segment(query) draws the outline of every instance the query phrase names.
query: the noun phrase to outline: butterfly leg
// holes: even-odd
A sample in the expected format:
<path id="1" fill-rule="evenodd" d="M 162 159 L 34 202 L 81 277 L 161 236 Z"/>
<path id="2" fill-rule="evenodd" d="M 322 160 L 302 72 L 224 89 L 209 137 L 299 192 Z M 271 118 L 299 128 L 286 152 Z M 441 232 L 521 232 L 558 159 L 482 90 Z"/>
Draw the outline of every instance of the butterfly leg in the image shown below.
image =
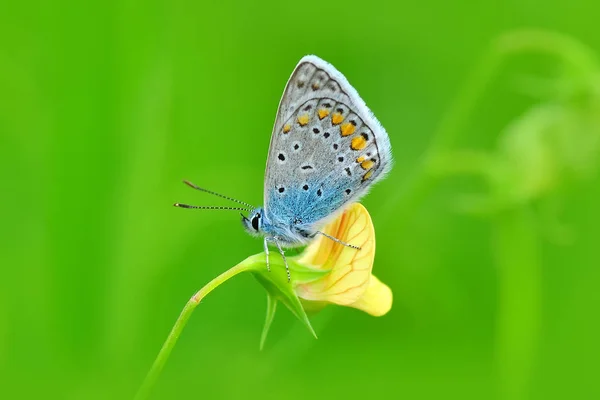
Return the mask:
<path id="1" fill-rule="evenodd" d="M 360 250 L 361 248 L 357 246 L 344 242 L 332 236 L 320 231 L 315 232 L 319 234 L 320 234 L 334 241 L 347 247 L 354 248 L 352 249 Z"/>
<path id="2" fill-rule="evenodd" d="M 270 272 L 269 254 L 268 243 L 269 238 L 265 237 L 263 242 L 265 255 L 266 257 L 266 263 L 267 271 Z"/>
<path id="3" fill-rule="evenodd" d="M 291 280 L 291 276 L 288 264 L 284 252 L 276 238 L 274 236 L 273 240 L 275 243 L 281 255 L 285 265 L 286 269 L 287 277 L 289 283 Z"/>

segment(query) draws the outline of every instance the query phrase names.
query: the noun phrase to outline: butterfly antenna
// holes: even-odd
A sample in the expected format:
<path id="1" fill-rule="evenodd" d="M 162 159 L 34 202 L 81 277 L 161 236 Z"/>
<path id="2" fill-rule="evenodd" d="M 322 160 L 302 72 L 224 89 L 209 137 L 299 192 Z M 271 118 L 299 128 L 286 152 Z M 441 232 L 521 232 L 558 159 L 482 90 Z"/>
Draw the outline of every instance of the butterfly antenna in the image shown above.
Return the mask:
<path id="1" fill-rule="evenodd" d="M 256 208 L 255 207 L 245 202 L 226 196 L 200 187 L 186 180 L 182 181 L 187 185 L 194 189 L 214 195 L 246 206 L 251 208 L 252 209 Z"/>
<path id="2" fill-rule="evenodd" d="M 246 211 L 250 212 L 251 210 L 247 208 L 237 207 L 212 206 L 198 206 L 179 203 L 175 203 L 174 206 L 176 207 L 190 209 L 199 209 L 220 210 L 231 210 Z"/>

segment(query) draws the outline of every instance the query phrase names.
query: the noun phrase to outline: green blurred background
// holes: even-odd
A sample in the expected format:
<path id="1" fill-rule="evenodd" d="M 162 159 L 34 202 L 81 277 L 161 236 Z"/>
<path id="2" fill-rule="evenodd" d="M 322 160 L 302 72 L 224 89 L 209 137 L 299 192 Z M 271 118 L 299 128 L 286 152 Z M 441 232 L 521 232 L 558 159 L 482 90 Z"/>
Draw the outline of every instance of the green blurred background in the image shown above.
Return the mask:
<path id="1" fill-rule="evenodd" d="M 173 201 L 211 205 L 224 203 L 183 186 L 182 178 L 258 205 L 262 202 L 264 167 L 274 115 L 285 83 L 299 58 L 312 52 L 334 64 L 350 80 L 389 132 L 396 162 L 393 172 L 363 200 L 375 222 L 378 244 L 374 273 L 395 292 L 391 313 L 378 319 L 353 309 L 330 307 L 311 318 L 320 339 L 315 340 L 283 307 L 277 315 L 264 352 L 257 350 L 266 306 L 264 289 L 249 275 L 239 276 L 207 297 L 197 309 L 179 341 L 154 392 L 154 398 L 211 398 L 322 399 L 327 398 L 496 399 L 599 398 L 599 262 L 600 182 L 593 167 L 584 179 L 574 179 L 483 217 L 458 211 L 457 202 L 465 193 L 491 193 L 481 179 L 460 175 L 434 179 L 423 176 L 422 161 L 434 142 L 447 149 L 474 148 L 494 153 L 504 128 L 537 103 L 548 101 L 549 96 L 528 97 L 519 85 L 521 76 L 563 77 L 558 59 L 534 54 L 513 58 L 488 78 L 478 78 L 479 62 L 499 35 L 516 28 L 537 27 L 568 34 L 593 49 L 600 49 L 597 1 L 549 1 L 292 2 L 79 2 L 0 2 L 0 180 L 1 184 L 0 323 L 0 398 L 131 399 L 184 304 L 203 284 L 249 255 L 262 251 L 262 242 L 245 235 L 236 212 L 195 212 L 172 208 Z M 560 219 L 572 233 L 570 240 L 555 240 L 541 224 L 536 201 L 557 197 Z M 537 148 L 517 145 L 524 154 L 535 154 Z M 446 129 L 451 140 L 435 140 Z"/>

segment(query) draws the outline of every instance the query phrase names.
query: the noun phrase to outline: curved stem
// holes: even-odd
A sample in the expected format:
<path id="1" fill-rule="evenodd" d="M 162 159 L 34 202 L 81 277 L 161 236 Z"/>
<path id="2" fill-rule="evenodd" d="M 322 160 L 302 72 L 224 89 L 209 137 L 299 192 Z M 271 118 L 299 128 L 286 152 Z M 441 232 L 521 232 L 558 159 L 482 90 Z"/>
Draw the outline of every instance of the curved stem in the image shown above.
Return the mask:
<path id="1" fill-rule="evenodd" d="M 390 198 L 382 208 L 388 211 L 393 208 L 403 215 L 398 219 L 394 218 L 393 220 L 407 221 L 408 214 L 412 212 L 417 204 L 421 203 L 436 183 L 429 172 L 430 163 L 434 161 L 440 153 L 455 142 L 460 133 L 464 131 L 463 125 L 494 76 L 506 55 L 500 51 L 497 46 L 493 46 L 479 62 L 458 96 L 451 105 L 450 109 L 445 113 L 432 139 L 419 164 L 409 180 L 395 195 Z"/>
<path id="2" fill-rule="evenodd" d="M 464 131 L 463 126 L 494 76 L 500 69 L 505 60 L 519 53 L 536 52 L 548 54 L 562 60 L 576 70 L 587 76 L 595 72 L 598 68 L 598 63 L 592 51 L 585 46 L 567 36 L 552 32 L 540 30 L 516 30 L 505 33 L 493 41 L 489 49 L 477 65 L 459 94 L 443 117 L 433 137 L 420 162 L 412 176 L 386 203 L 380 210 L 384 215 L 394 208 L 401 218 L 387 219 L 387 221 L 407 221 L 409 214 L 413 212 L 417 204 L 421 203 L 434 187 L 436 180 L 429 172 L 430 166 L 442 152 L 455 143 L 460 134 Z"/>
<path id="3" fill-rule="evenodd" d="M 510 31 L 498 37 L 495 43 L 495 47 L 501 52 L 509 56 L 514 54 L 532 52 L 536 52 L 549 55 L 561 60 L 575 71 L 581 74 L 588 76 L 596 74 L 599 66 L 597 57 L 595 53 L 591 48 L 569 36 L 556 32 L 533 29 Z"/>
<path id="4" fill-rule="evenodd" d="M 246 260 L 226 271 L 211 281 L 192 296 L 183 309 L 175 323 L 155 360 L 142 385 L 135 396 L 135 400 L 142 400 L 148 397 L 175 345 L 193 311 L 203 298 L 220 285 L 234 276 L 242 272 L 247 271 L 253 268 L 254 264 L 247 259 Z"/>

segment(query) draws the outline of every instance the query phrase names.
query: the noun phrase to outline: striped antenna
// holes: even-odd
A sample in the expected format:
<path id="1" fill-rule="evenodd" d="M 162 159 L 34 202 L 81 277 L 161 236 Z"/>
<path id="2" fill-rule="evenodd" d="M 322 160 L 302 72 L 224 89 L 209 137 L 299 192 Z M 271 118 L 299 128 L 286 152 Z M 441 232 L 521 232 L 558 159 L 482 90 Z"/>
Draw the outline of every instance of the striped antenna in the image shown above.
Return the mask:
<path id="1" fill-rule="evenodd" d="M 186 180 L 182 181 L 187 185 L 194 189 L 214 195 L 246 206 L 252 209 L 256 208 L 255 207 L 245 202 L 217 193 L 200 187 Z M 234 209 L 236 208 L 232 208 L 230 209 Z"/>
<path id="2" fill-rule="evenodd" d="M 179 203 L 175 203 L 174 206 L 176 207 L 190 209 L 199 209 L 220 210 L 231 210 L 246 211 L 250 212 L 251 210 L 246 208 L 236 207 L 211 206 L 200 206 L 190 205 Z"/>

